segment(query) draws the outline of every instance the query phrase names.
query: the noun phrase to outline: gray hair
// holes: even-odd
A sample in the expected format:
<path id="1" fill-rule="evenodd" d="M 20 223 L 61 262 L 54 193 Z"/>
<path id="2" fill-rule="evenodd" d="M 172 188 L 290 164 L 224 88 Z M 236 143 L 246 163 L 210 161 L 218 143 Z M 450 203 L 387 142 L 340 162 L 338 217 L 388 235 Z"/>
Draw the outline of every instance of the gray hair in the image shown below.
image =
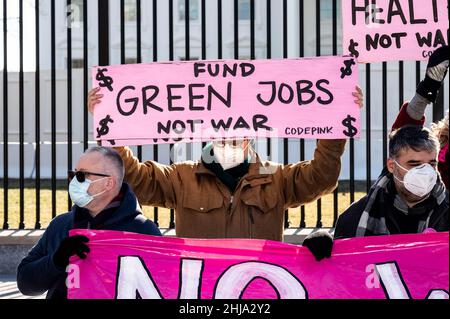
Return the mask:
<path id="1" fill-rule="evenodd" d="M 94 146 L 96 147 L 91 147 L 85 151 L 85 154 L 96 152 L 101 154 L 105 159 L 108 162 L 112 165 L 115 175 L 119 190 L 121 188 L 123 181 L 125 172 L 124 169 L 124 164 L 122 159 L 117 151 L 112 148 L 108 148 L 99 146 Z"/>
<path id="2" fill-rule="evenodd" d="M 409 148 L 414 150 L 418 152 L 423 151 L 432 152 L 434 151 L 439 152 L 439 142 L 436 136 L 427 128 L 419 126 L 411 125 L 407 125 L 391 132 L 389 136 L 389 158 L 396 158 L 401 150 L 404 150 Z"/>

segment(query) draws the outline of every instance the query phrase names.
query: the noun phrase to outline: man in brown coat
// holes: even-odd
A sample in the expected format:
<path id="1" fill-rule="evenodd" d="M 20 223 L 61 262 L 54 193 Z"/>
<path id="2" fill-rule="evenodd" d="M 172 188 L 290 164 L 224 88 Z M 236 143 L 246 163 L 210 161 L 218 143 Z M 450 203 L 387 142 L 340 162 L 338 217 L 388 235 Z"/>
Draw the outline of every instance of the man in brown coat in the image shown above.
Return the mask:
<path id="1" fill-rule="evenodd" d="M 203 150 L 200 160 L 165 165 L 152 161 L 140 162 L 128 147 L 115 147 L 124 161 L 125 173 L 124 179 L 132 188 L 141 204 L 175 209 L 176 236 L 188 238 L 251 238 L 283 241 L 284 212 L 287 208 L 296 207 L 316 200 L 322 196 L 330 193 L 336 188 L 341 166 L 341 157 L 344 151 L 346 140 L 319 140 L 312 160 L 286 165 L 261 160 L 251 147 L 248 139 L 215 141 L 208 144 Z M 101 96 L 96 88 L 89 93 L 88 105 L 91 112 L 96 104 L 100 103 Z M 358 88 L 353 95 L 357 98 L 356 103 L 362 105 L 362 91 Z"/>
<path id="2" fill-rule="evenodd" d="M 141 204 L 175 209 L 176 236 L 191 238 L 255 238 L 281 241 L 283 237 L 284 214 L 285 209 L 311 202 L 336 189 L 341 164 L 340 159 L 345 147 L 345 140 L 323 140 L 319 141 L 312 161 L 303 162 L 287 165 L 282 165 L 271 162 L 261 162 L 257 154 L 248 147 L 248 140 L 243 140 L 242 148 L 246 149 L 246 159 L 237 166 L 224 170 L 219 163 L 206 160 L 209 148 L 214 152 L 218 147 L 216 143 L 209 144 L 203 151 L 201 161 L 189 161 L 167 165 L 151 161 L 140 163 L 128 147 L 115 148 L 123 159 L 125 168 L 125 179 L 132 188 Z"/>

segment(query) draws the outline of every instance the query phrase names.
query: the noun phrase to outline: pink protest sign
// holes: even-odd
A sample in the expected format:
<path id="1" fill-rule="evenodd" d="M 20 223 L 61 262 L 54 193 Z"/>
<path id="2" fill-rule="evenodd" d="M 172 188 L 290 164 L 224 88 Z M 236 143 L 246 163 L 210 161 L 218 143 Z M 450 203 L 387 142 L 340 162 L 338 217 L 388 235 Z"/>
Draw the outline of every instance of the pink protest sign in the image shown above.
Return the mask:
<path id="1" fill-rule="evenodd" d="M 448 0 L 378 0 L 374 1 L 358 0 L 342 0 L 343 40 L 343 53 L 353 55 L 358 61 L 363 63 L 397 60 L 427 60 L 433 51 L 443 45 L 448 44 L 449 32 Z"/>
<path id="2" fill-rule="evenodd" d="M 165 299 L 266 299 L 270 298 L 291 299 L 355 298 L 396 299 L 449 299 L 449 232 L 412 235 L 398 235 L 336 240 L 331 258 L 317 262 L 307 248 L 272 241 L 241 239 L 191 239 L 158 237 L 111 231 L 71 230 L 70 235 L 81 234 L 90 237 L 89 247 L 91 251 L 85 260 L 72 258 L 68 273 L 68 298 L 73 299 L 83 298 L 130 299 L 140 298 Z"/>
<path id="3" fill-rule="evenodd" d="M 102 88 L 100 93 L 104 95 L 100 104 L 96 106 L 94 113 L 94 138 L 113 144 L 126 142 L 144 144 L 163 143 L 163 139 L 197 141 L 208 141 L 216 138 L 259 137 L 319 138 L 324 139 L 359 137 L 360 113 L 352 95 L 358 80 L 357 66 L 352 57 L 336 57 L 272 60 L 238 61 L 198 61 L 157 63 L 96 67 L 92 68 L 93 86 Z"/>

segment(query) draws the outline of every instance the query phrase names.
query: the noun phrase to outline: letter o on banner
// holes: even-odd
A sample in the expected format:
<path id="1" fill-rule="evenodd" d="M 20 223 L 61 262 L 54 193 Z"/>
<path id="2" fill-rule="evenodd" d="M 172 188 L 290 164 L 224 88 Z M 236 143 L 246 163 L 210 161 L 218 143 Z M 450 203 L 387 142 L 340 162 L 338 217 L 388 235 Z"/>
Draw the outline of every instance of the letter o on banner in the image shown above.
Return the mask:
<path id="1" fill-rule="evenodd" d="M 247 287 L 254 279 L 261 278 L 267 280 L 276 291 L 280 298 L 281 299 L 307 299 L 307 293 L 303 285 L 292 273 L 280 266 L 263 262 L 245 262 L 230 267 L 222 274 L 216 285 L 214 296 L 215 299 L 240 299 L 244 293 Z"/>

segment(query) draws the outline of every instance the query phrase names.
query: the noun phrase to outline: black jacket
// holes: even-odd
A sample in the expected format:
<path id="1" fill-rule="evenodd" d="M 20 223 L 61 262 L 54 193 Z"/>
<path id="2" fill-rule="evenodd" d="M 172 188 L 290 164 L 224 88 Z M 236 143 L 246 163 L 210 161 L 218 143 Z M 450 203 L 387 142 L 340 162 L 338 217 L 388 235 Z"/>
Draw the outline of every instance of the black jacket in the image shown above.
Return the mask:
<path id="1" fill-rule="evenodd" d="M 372 209 L 381 209 L 385 211 L 386 219 L 386 226 L 391 234 L 396 234 L 417 233 L 419 218 L 417 215 L 411 214 L 406 215 L 395 208 L 394 205 L 386 205 L 386 202 L 382 201 L 377 197 Z M 368 198 L 367 195 L 358 201 L 352 204 L 339 218 L 337 222 L 334 234 L 335 239 L 355 237 L 358 225 L 362 214 L 367 204 Z M 416 206 L 418 206 L 429 211 L 433 210 L 433 214 L 431 215 L 428 227 L 438 231 L 449 231 L 449 195 L 446 190 L 446 196 L 444 201 L 439 206 L 432 197 Z M 391 194 L 393 197 L 395 194 Z"/>
<path id="2" fill-rule="evenodd" d="M 55 217 L 50 223 L 43 235 L 38 242 L 21 262 L 18 267 L 17 274 L 17 284 L 21 293 L 25 295 L 39 295 L 48 291 L 47 298 L 52 299 L 67 298 L 67 289 L 65 284 L 66 274 L 65 269 L 60 269 L 56 267 L 53 261 L 53 255 L 59 246 L 60 242 L 68 236 L 69 230 L 83 228 L 124 231 L 157 236 L 161 236 L 159 229 L 154 223 L 143 216 L 136 198 L 128 185 L 124 183 L 121 189 L 122 198 L 120 202 L 119 206 L 105 210 L 92 219 L 87 210 L 74 205 L 70 212 Z"/>

